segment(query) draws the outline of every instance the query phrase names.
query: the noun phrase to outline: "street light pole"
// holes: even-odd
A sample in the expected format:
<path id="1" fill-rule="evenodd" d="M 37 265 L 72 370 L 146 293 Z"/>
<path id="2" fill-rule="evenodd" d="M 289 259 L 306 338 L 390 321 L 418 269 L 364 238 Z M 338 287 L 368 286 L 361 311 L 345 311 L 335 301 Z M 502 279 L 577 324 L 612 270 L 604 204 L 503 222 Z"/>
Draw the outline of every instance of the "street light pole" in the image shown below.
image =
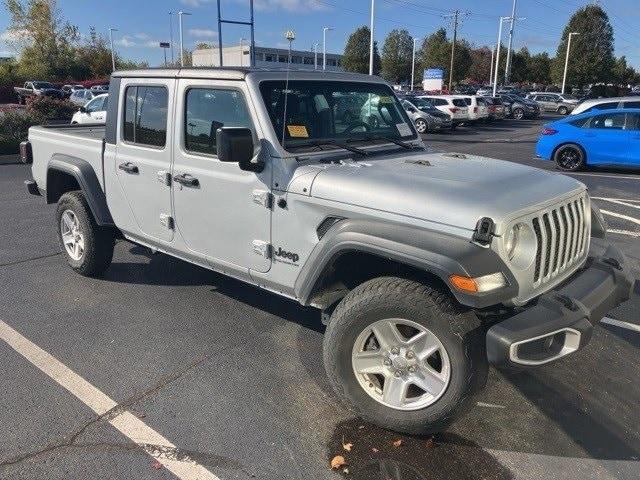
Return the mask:
<path id="1" fill-rule="evenodd" d="M 489 80 L 489 84 L 490 86 L 493 82 L 493 75 L 494 61 L 495 47 L 492 47 L 491 54 L 491 59 Z"/>
<path id="2" fill-rule="evenodd" d="M 568 34 L 568 39 L 566 53 L 564 71 L 562 85 L 561 93 L 565 93 L 566 80 L 567 76 L 568 66 L 569 55 L 571 44 L 571 40 L 573 35 L 579 35 L 579 32 L 572 32 Z"/>
<path id="3" fill-rule="evenodd" d="M 326 32 L 333 29 L 334 28 L 330 27 L 325 26 L 324 28 L 323 26 L 323 70 L 326 70 Z"/>
<path id="4" fill-rule="evenodd" d="M 243 42 L 247 40 L 243 38 L 240 38 L 239 44 L 240 50 L 240 65 L 242 68 L 243 64 L 243 57 L 244 53 L 243 50 Z"/>
<path id="5" fill-rule="evenodd" d="M 370 29 L 370 49 L 369 53 L 370 57 L 369 62 L 369 75 L 373 75 L 374 69 L 374 34 L 375 0 L 371 0 L 371 6 Z"/>
<path id="6" fill-rule="evenodd" d="M 493 88 L 493 92 L 492 96 L 496 97 L 497 90 L 498 78 L 499 64 L 500 50 L 501 44 L 502 26 L 504 21 L 510 19 L 510 17 L 500 17 L 499 22 L 499 29 L 497 45 L 496 59 L 495 72 Z"/>
<path id="7" fill-rule="evenodd" d="M 111 48 L 112 66 L 112 71 L 115 71 L 116 69 L 115 57 L 113 39 L 113 31 L 118 31 L 117 29 L 113 28 L 109 28 L 110 44 Z"/>
<path id="8" fill-rule="evenodd" d="M 179 19 L 179 26 L 180 48 L 180 59 L 181 67 L 185 66 L 184 65 L 184 57 L 183 36 L 183 21 L 182 17 L 185 15 L 191 15 L 190 13 L 184 12 L 181 9 L 178 13 Z"/>
<path id="9" fill-rule="evenodd" d="M 314 58 L 314 70 L 317 70 L 318 66 L 318 50 L 319 42 L 318 44 L 317 42 L 313 44 Z"/>
<path id="10" fill-rule="evenodd" d="M 170 23 L 169 21 L 170 27 L 170 38 L 171 58 L 172 66 L 174 66 L 174 51 L 173 34 L 173 30 L 172 23 L 173 11 L 168 11 Z"/>
<path id="11" fill-rule="evenodd" d="M 413 44 L 412 61 L 411 80 L 410 91 L 413 91 L 414 87 L 414 83 L 415 65 L 416 42 L 418 39 L 415 37 L 413 37 Z"/>
<path id="12" fill-rule="evenodd" d="M 511 54 L 513 42 L 514 25 L 516 20 L 516 8 L 517 0 L 513 0 L 512 12 L 510 21 L 510 25 L 509 40 L 506 60 L 505 71 L 505 85 L 508 83 L 510 75 L 511 61 Z"/>

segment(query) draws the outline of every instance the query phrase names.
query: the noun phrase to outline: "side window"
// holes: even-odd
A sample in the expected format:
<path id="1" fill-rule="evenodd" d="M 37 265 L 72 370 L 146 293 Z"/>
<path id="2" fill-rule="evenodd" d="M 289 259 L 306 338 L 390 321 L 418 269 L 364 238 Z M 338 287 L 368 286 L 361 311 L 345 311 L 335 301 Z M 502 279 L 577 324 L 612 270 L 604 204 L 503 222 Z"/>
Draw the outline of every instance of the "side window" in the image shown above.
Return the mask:
<path id="1" fill-rule="evenodd" d="M 252 129 L 249 113 L 243 96 L 239 91 L 235 90 L 200 88 L 191 88 L 186 92 L 185 133 L 185 149 L 191 152 L 215 155 L 217 151 L 216 142 L 216 129 L 223 127 L 243 127 Z"/>
<path id="2" fill-rule="evenodd" d="M 640 130 L 640 114 L 636 113 L 629 113 L 628 112 L 627 117 L 626 129 L 631 130 Z M 629 102 L 632 103 L 634 102 Z"/>
<path id="3" fill-rule="evenodd" d="M 128 86 L 125 91 L 124 126 L 124 140 L 130 142 L 149 146 L 164 147 L 166 142 L 166 129 L 168 105 L 168 95 L 166 87 L 148 86 Z"/>
<path id="4" fill-rule="evenodd" d="M 91 113 L 104 110 L 103 107 L 104 102 L 104 98 L 96 98 L 98 99 L 91 100 L 86 106 L 86 108 L 87 112 Z"/>
<path id="5" fill-rule="evenodd" d="M 625 101 L 622 108 L 640 108 L 640 101 Z"/>
<path id="6" fill-rule="evenodd" d="M 614 114 L 604 114 L 598 115 L 593 117 L 590 124 L 590 128 L 596 129 L 619 130 L 624 129 L 625 123 L 625 113 L 616 113 Z"/>
<path id="7" fill-rule="evenodd" d="M 608 102 L 606 103 L 598 104 L 593 106 L 591 109 L 596 110 L 607 110 L 616 109 L 618 105 L 618 102 Z"/>

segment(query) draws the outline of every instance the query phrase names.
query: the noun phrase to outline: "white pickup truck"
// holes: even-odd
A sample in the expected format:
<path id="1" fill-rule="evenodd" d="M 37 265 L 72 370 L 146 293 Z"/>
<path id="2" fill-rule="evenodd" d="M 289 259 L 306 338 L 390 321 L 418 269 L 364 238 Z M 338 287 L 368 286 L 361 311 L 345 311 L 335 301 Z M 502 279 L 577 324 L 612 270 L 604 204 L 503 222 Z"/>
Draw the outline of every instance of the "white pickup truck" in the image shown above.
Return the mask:
<path id="1" fill-rule="evenodd" d="M 377 77 L 342 73 L 252 70 L 239 68 L 120 71 L 111 78 L 106 126 L 78 125 L 32 127 L 21 149 L 24 162 L 33 164 L 27 190 L 57 204 L 56 223 L 61 249 L 72 268 L 84 275 L 101 275 L 110 265 L 117 236 L 224 274 L 321 310 L 318 318 L 327 324 L 323 355 L 328 378 L 338 396 L 367 420 L 402 432 L 425 433 L 444 429 L 469 403 L 473 393 L 485 383 L 488 366 L 526 368 L 556 361 L 588 344 L 594 326 L 609 310 L 629 298 L 632 281 L 620 251 L 606 242 L 602 217 L 591 203 L 585 186 L 572 178 L 512 163 L 466 155 L 427 152 L 410 119 L 389 85 Z"/>

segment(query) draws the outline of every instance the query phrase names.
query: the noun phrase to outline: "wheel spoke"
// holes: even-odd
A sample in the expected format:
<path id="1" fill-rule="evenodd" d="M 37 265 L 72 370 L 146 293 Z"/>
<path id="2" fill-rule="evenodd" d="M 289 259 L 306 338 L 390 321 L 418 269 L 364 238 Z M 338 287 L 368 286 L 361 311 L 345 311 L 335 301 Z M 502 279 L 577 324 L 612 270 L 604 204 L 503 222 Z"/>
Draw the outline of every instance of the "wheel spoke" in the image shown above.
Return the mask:
<path id="1" fill-rule="evenodd" d="M 403 406 L 406 401 L 406 396 L 409 383 L 402 378 L 393 376 L 387 376 L 385 378 L 383 390 L 383 399 L 387 404 L 398 407 Z"/>
<path id="2" fill-rule="evenodd" d="M 76 242 L 74 246 L 73 247 L 74 256 L 75 256 L 77 260 L 80 256 L 80 247 L 79 242 Z"/>
<path id="3" fill-rule="evenodd" d="M 371 374 L 378 373 L 382 374 L 384 371 L 383 363 L 384 357 L 379 351 L 365 351 L 357 354 L 353 359 L 353 364 L 354 368 L 357 372 L 362 374 L 366 373 Z"/>
<path id="4" fill-rule="evenodd" d="M 387 321 L 385 322 L 381 322 L 373 326 L 372 330 L 381 348 L 386 349 L 390 348 L 394 345 L 404 342 L 405 340 L 400 334 L 395 324 L 391 321 Z"/>
<path id="5" fill-rule="evenodd" d="M 75 241 L 75 237 L 70 233 L 63 233 L 62 235 L 63 243 L 66 245 L 73 245 L 73 244 Z"/>
<path id="6" fill-rule="evenodd" d="M 446 382 L 442 375 L 429 367 L 423 367 L 412 377 L 411 382 L 426 392 L 433 396 L 438 396 L 445 386 Z"/>
<path id="7" fill-rule="evenodd" d="M 435 353 L 439 348 L 439 343 L 436 337 L 425 331 L 421 331 L 407 341 L 407 347 L 413 351 L 420 360 L 425 360 Z"/>

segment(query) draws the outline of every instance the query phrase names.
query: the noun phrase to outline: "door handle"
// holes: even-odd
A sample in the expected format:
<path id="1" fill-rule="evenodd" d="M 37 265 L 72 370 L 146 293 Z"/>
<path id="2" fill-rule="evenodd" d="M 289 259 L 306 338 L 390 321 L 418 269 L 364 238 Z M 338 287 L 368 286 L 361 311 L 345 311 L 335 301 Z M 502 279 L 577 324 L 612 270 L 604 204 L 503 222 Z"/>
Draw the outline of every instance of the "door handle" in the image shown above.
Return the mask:
<path id="1" fill-rule="evenodd" d="M 129 162 L 126 162 L 119 165 L 118 168 L 130 174 L 138 174 L 139 170 L 137 166 Z"/>
<path id="2" fill-rule="evenodd" d="M 174 176 L 173 179 L 176 182 L 181 184 L 185 186 L 194 187 L 198 187 L 199 185 L 199 180 L 196 178 L 190 175 L 185 173 L 186 174 L 182 174 Z"/>

